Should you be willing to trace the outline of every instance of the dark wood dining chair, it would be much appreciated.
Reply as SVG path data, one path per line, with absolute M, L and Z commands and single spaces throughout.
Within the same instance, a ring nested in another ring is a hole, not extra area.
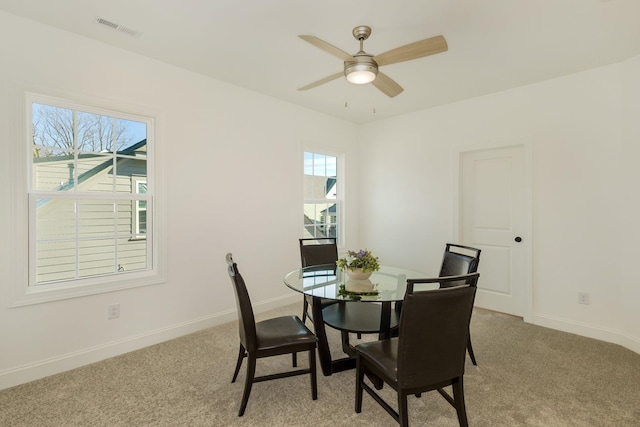
M 473 247 L 455 244 L 451 243 L 447 243 L 444 252 L 440 270 L 439 277 L 444 277 L 460 275 L 464 275 L 477 272 L 479 264 L 481 250 Z M 477 366 L 477 364 L 470 336 L 467 347 L 471 362 Z M 440 288 L 457 286 L 465 283 L 463 282 L 440 281 Z M 396 304 L 396 311 L 400 311 L 402 307 L 402 302 Z M 397 330 L 394 330 L 394 336 L 397 336 Z
M 338 259 L 337 238 L 300 238 L 299 243 L 302 268 L 321 265 L 327 265 L 331 264 L 335 267 Z M 310 306 L 312 302 L 312 297 L 307 295 L 303 295 L 303 306 L 302 321 L 305 322 L 307 318 L 313 321 L 310 311 Z M 320 301 L 323 307 L 336 302 L 328 299 L 324 299 Z
M 401 317 L 399 337 L 356 345 L 356 379 L 355 412 L 362 412 L 363 389 L 403 427 L 408 426 L 408 396 L 436 390 L 455 408 L 460 426 L 468 426 L 465 404 L 463 381 L 467 343 L 475 293 L 477 289 L 473 282 L 477 282 L 478 272 L 469 275 L 429 279 L 432 283 L 461 281 L 471 283 L 466 285 L 421 291 L 414 290 L 415 284 L 408 280 Z M 377 377 L 397 392 L 398 412 L 377 394 L 375 390 L 365 382 L 365 375 Z M 453 397 L 443 388 L 452 385 Z
M 481 250 L 473 247 L 455 244 L 451 243 L 447 243 L 446 245 L 440 272 L 439 277 L 461 275 L 478 272 L 479 263 Z M 477 366 L 477 362 L 474 353 L 470 335 L 467 347 L 469 355 L 473 364 Z M 441 282 L 440 287 L 449 287 L 461 284 L 453 282 Z
M 228 272 L 235 292 L 239 321 L 239 328 L 240 346 L 237 362 L 231 383 L 236 380 L 244 358 L 248 359 L 244 390 L 238 416 L 243 416 L 245 411 L 253 383 L 299 375 L 310 374 L 312 400 L 317 400 L 317 385 L 315 351 L 317 346 L 317 338 L 304 324 L 298 316 L 284 316 L 256 322 L 246 284 L 238 269 L 237 264 L 233 261 L 232 254 L 228 253 L 225 258 L 228 265 Z M 257 359 L 267 357 L 287 354 L 291 354 L 296 367 L 296 352 L 308 351 L 309 369 L 299 369 L 263 376 L 255 376 Z

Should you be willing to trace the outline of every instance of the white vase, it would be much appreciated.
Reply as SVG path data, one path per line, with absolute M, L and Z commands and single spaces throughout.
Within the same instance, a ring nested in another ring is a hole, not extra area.
M 363 280 L 367 279 L 371 276 L 372 272 L 371 271 L 363 272 L 361 268 L 351 269 L 347 268 L 346 271 L 347 276 L 351 278 L 352 279 L 359 280 Z
M 373 291 L 374 287 L 373 283 L 367 279 L 357 279 L 349 278 L 345 284 L 345 289 L 347 292 L 358 293 L 369 293 Z

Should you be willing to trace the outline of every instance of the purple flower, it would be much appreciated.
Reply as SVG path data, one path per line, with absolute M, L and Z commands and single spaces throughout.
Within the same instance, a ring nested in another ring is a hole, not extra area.
M 361 249 L 357 251 L 347 250 L 347 257 L 338 260 L 336 263 L 342 270 L 347 269 L 353 269 L 360 268 L 364 271 L 378 271 L 380 268 L 377 257 L 376 257 L 368 250 Z

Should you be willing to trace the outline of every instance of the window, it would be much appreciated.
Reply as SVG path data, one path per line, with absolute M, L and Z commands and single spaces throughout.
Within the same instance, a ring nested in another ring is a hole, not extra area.
M 29 276 L 27 293 L 74 288 L 95 288 L 90 293 L 105 291 L 104 284 L 120 284 L 107 290 L 144 284 L 135 280 L 157 272 L 156 248 L 153 237 L 154 199 L 153 148 L 153 119 L 74 103 L 64 100 L 30 94 L 26 98 L 31 130 L 28 141 L 30 164 L 28 189 Z
M 338 157 L 331 155 L 309 152 L 304 152 L 304 210 L 303 237 L 336 237 L 339 241 L 340 227 L 340 183 L 338 175 Z

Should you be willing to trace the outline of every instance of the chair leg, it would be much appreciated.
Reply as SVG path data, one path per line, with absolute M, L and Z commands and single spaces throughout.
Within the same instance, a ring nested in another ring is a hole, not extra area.
M 363 397 L 363 392 L 362 383 L 364 380 L 364 370 L 362 366 L 361 357 L 358 352 L 356 356 L 356 379 L 355 402 L 355 413 L 361 413 Z
M 477 364 L 476 359 L 474 354 L 472 345 L 470 337 L 469 336 L 467 347 L 469 355 L 472 361 L 473 365 L 477 366 Z
M 244 390 L 240 408 L 238 414 L 239 417 L 243 416 L 244 414 L 251 391 L 256 369 L 256 359 L 255 355 L 248 354 L 248 360 L 247 371 Z
M 464 392 L 463 381 L 463 377 L 460 377 L 458 381 L 454 382 L 452 386 L 455 405 L 460 427 L 468 427 L 468 423 L 465 406 Z
M 316 358 L 315 354 L 316 350 L 315 346 L 309 350 L 309 363 L 311 382 L 312 400 L 317 400 L 317 385 L 316 362 Z
M 245 349 L 241 343 L 240 346 L 237 362 L 233 376 L 231 382 L 234 383 L 237 378 L 240 369 L 242 364 L 242 362 L 245 356 Z
M 399 417 L 398 422 L 401 427 L 408 427 L 408 411 L 407 394 L 403 391 L 398 391 L 398 415 Z

